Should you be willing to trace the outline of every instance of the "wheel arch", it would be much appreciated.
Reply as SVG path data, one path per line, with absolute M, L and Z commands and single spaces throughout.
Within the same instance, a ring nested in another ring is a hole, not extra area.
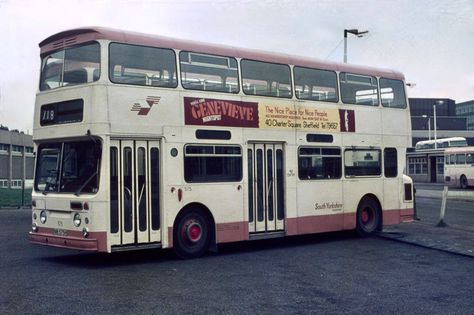
M 368 193 L 366 194 L 360 198 L 357 208 L 357 212 L 359 209 L 361 204 L 366 200 L 371 199 L 375 201 L 378 207 L 380 218 L 379 223 L 378 221 L 377 231 L 381 231 L 382 230 L 384 217 L 383 214 L 383 209 L 381 203 L 379 199 L 375 194 L 371 193 Z
M 177 230 L 177 225 L 179 221 L 179 218 L 187 212 L 193 210 L 198 210 L 203 213 L 208 221 L 210 228 L 210 249 L 215 248 L 216 244 L 216 225 L 214 217 L 210 209 L 203 204 L 198 202 L 193 202 L 188 204 L 181 208 L 181 209 L 176 216 L 173 223 L 173 230 Z

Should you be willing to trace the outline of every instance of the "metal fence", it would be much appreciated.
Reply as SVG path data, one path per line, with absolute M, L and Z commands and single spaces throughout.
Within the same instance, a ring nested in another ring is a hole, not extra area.
M 31 196 L 32 190 L 31 188 L 21 189 L 4 188 L 0 188 L 0 207 L 16 207 L 31 206 Z

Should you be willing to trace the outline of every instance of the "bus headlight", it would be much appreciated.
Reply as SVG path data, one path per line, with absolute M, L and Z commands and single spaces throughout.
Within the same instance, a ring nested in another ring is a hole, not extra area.
M 33 232 L 37 232 L 38 230 L 38 228 L 35 222 L 34 224 L 33 222 L 32 226 L 32 230 Z
M 87 227 L 85 227 L 84 229 L 83 227 L 82 234 L 83 232 L 83 237 L 86 238 L 89 236 L 89 231 Z
M 40 222 L 43 224 L 45 224 L 47 220 L 47 216 L 46 211 L 42 210 L 44 211 L 41 211 L 40 216 Z
M 76 213 L 74 216 L 73 222 L 74 226 L 79 227 L 81 224 L 81 217 L 79 213 Z

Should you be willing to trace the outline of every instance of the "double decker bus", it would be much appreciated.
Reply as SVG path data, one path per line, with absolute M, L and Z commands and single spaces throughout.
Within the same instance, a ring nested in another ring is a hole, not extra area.
M 474 186 L 474 146 L 465 146 L 467 147 L 448 148 L 444 150 L 445 158 L 445 168 L 444 172 L 445 176 L 445 183 L 450 186 L 456 186 L 465 189 L 470 186 Z
M 411 141 L 411 126 L 403 75 L 395 71 L 342 64 L 301 57 L 258 51 L 96 27 L 69 30 L 50 36 L 39 44 L 41 52 L 41 73 L 34 114 L 34 138 L 36 162 L 32 207 L 32 227 L 29 238 L 32 243 L 67 248 L 106 252 L 146 248 L 172 248 L 182 258 L 198 257 L 221 243 L 344 230 L 357 230 L 360 235 L 369 235 L 388 225 L 412 220 L 413 210 L 413 189 L 411 179 L 404 175 L 405 155 Z
M 468 146 L 466 138 L 462 137 L 451 137 L 449 138 L 443 138 L 435 140 L 425 140 L 417 142 L 415 146 L 415 150 L 417 151 L 428 150 L 441 149 L 453 147 L 464 147 Z

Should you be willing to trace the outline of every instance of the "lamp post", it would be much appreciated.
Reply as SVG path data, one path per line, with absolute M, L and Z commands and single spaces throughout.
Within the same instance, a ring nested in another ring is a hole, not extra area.
M 431 140 L 431 122 L 430 124 L 431 118 L 427 115 L 422 115 L 423 118 L 428 118 L 427 123 L 428 121 L 428 131 L 429 139 L 427 140 Z
M 363 35 L 368 33 L 368 30 L 359 32 L 359 30 L 357 29 L 344 29 L 344 63 L 347 63 L 347 34 L 349 33 L 354 35 L 358 37 L 362 37 Z
M 433 105 L 434 121 L 434 133 L 435 149 L 437 149 L 437 122 L 436 109 L 436 105 L 441 105 L 445 102 L 441 100 L 437 100 Z

